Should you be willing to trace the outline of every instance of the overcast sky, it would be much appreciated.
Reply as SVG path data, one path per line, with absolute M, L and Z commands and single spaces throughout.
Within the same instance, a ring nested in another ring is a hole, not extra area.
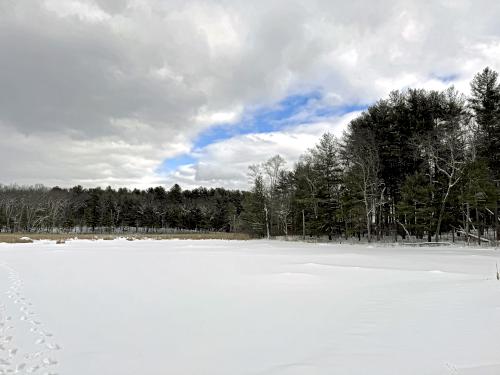
M 277 153 L 285 157 L 290 165 L 327 130 L 340 136 L 346 123 L 364 108 L 394 89 L 409 87 L 444 88 L 452 84 L 465 93 L 474 74 L 486 66 L 500 70 L 500 2 L 475 0 L 395 1 L 321 0 L 244 0 L 195 1 L 185 0 L 0 0 L 0 183 L 26 184 L 143 187 L 179 183 L 184 187 L 204 186 L 247 187 L 247 165 L 262 161 Z

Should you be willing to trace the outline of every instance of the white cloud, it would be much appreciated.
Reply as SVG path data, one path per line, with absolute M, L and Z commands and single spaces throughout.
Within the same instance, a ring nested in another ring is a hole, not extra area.
M 231 188 L 244 189 L 248 188 L 247 172 L 250 165 L 262 162 L 277 154 L 283 156 L 288 162 L 290 168 L 306 150 L 315 146 L 322 134 L 328 131 L 336 136 L 340 137 L 347 124 L 359 113 L 351 113 L 343 116 L 333 118 L 328 121 L 298 125 L 280 131 L 267 133 L 257 133 L 241 135 L 211 144 L 196 152 L 195 155 L 198 161 L 181 167 L 165 176 L 165 183 L 181 182 L 185 187 L 209 186 L 214 187 L 223 185 Z
M 500 71 L 500 3 L 491 0 L 381 1 L 278 0 L 274 1 L 210 0 L 41 0 L 0 1 L 0 131 L 0 158 L 5 161 L 0 183 L 94 184 L 146 186 L 150 184 L 179 182 L 192 185 L 245 186 L 247 165 L 279 152 L 292 161 L 320 135 L 321 124 L 305 125 L 275 133 L 240 136 L 198 150 L 200 163 L 181 167 L 168 177 L 158 174 L 158 168 L 165 158 L 190 152 L 197 136 L 211 125 L 222 122 L 236 123 L 248 107 L 272 105 L 293 93 L 322 89 L 325 100 L 334 105 L 368 103 L 388 94 L 389 90 L 411 86 L 441 89 L 448 85 L 437 77 L 450 77 L 458 89 L 466 91 L 472 75 L 487 65 Z M 337 120 L 324 120 L 328 127 Z
M 45 8 L 61 17 L 69 17 L 74 16 L 84 21 L 97 22 L 107 21 L 111 19 L 111 16 L 104 11 L 96 4 L 92 2 L 85 2 L 73 0 L 44 0 L 44 6 Z
M 243 112 L 243 107 L 239 106 L 229 111 L 211 111 L 205 107 L 201 107 L 198 114 L 195 118 L 196 122 L 203 125 L 224 124 L 228 124 L 233 123 L 239 120 Z

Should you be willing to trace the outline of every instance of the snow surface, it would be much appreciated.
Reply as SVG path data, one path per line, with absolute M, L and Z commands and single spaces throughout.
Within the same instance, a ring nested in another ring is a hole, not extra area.
M 500 282 L 495 279 L 495 263 L 500 261 L 500 252 L 492 249 L 379 247 L 363 245 L 321 245 L 273 241 L 116 241 L 71 241 L 61 244 L 46 241 L 29 244 L 0 244 L 0 374 L 11 370 L 20 373 L 86 375 L 218 375 L 297 374 L 306 375 L 359 374 L 382 375 L 500 374 Z

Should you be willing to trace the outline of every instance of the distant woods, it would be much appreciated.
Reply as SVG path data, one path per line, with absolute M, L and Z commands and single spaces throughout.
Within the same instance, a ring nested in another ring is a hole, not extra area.
M 19 232 L 42 232 L 129 233 L 165 233 L 181 231 L 215 231 L 234 232 L 241 212 L 241 203 L 245 193 L 220 189 L 209 189 L 201 188 L 190 190 L 183 190 L 177 184 L 168 190 L 162 187 L 151 188 L 146 190 L 137 190 L 102 188 L 85 189 L 79 186 L 68 189 L 56 187 L 51 189 L 41 186 L 28 187 L 8 186 L 0 186 L 0 224 L 2 231 Z
M 358 238 L 368 240 L 395 239 L 439 241 L 444 233 L 480 243 L 495 240 L 499 232 L 498 208 L 500 177 L 500 87 L 497 72 L 487 68 L 475 76 L 471 84 L 470 98 L 451 88 L 441 92 L 416 89 L 392 92 L 389 97 L 377 102 L 352 121 L 341 140 L 327 133 L 289 169 L 284 159 L 278 155 L 261 164 L 250 167 L 251 189 L 247 192 L 200 188 L 183 191 L 177 184 L 169 189 L 158 187 L 146 190 L 62 188 L 0 186 L 0 227 L 2 231 L 160 232 L 176 230 L 192 230 L 246 232 L 259 237 L 284 236 L 323 236 L 332 239 Z

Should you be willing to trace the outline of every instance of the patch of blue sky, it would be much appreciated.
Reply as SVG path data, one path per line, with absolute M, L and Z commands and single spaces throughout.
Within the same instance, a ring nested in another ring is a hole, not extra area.
M 211 144 L 240 135 L 255 133 L 266 133 L 278 131 L 294 125 L 305 124 L 320 121 L 328 117 L 339 116 L 352 112 L 365 110 L 367 105 L 347 105 L 333 106 L 324 103 L 322 91 L 316 90 L 305 93 L 293 95 L 289 96 L 272 106 L 268 107 L 255 107 L 246 110 L 238 123 L 228 124 L 215 124 L 209 129 L 202 133 L 195 141 L 195 149 L 199 149 Z
M 433 77 L 439 80 L 444 83 L 451 83 L 455 81 L 459 78 L 459 75 L 457 74 L 433 74 Z
M 167 172 L 176 170 L 180 166 L 192 164 L 196 162 L 196 159 L 192 156 L 187 154 L 183 154 L 178 156 L 164 160 L 162 164 L 159 169 L 159 170 Z
M 314 90 L 308 92 L 289 96 L 271 106 L 262 106 L 247 108 L 238 123 L 225 123 L 215 124 L 198 136 L 194 143 L 193 151 L 199 150 L 211 144 L 242 135 L 256 133 L 268 133 L 283 130 L 289 127 L 321 121 L 332 117 L 344 115 L 353 112 L 366 110 L 368 105 L 359 104 L 339 105 L 332 105 L 327 103 L 321 90 Z M 160 167 L 160 171 L 168 172 L 173 171 L 181 166 L 195 163 L 197 159 L 194 152 L 193 154 L 185 154 L 165 160 Z
M 332 107 L 327 107 L 318 109 L 315 113 L 317 117 L 315 118 L 327 117 L 340 116 L 345 115 L 349 113 L 356 112 L 360 112 L 364 111 L 368 109 L 368 105 L 364 104 L 358 104 L 354 105 L 348 105 Z

